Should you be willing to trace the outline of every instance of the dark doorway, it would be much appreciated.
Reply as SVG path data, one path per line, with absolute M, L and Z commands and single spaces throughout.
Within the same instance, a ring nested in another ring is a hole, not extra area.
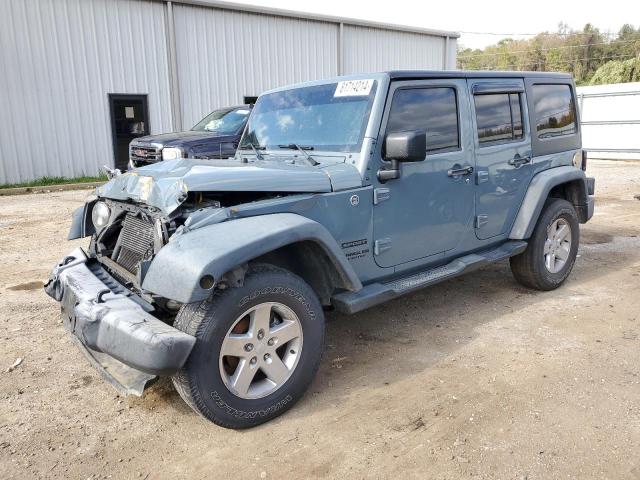
M 112 129 L 112 137 L 114 153 L 115 167 L 124 171 L 127 167 L 129 159 L 129 143 L 135 138 L 149 134 L 149 125 L 147 95 L 108 94 L 111 115 Z
M 244 100 L 243 103 L 246 104 L 255 104 L 258 98 L 257 96 L 244 96 Z

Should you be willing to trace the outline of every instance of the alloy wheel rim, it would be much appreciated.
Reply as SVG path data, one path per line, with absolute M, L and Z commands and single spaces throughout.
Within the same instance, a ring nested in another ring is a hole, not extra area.
M 252 307 L 237 318 L 227 333 L 222 344 L 219 357 L 219 370 L 224 383 L 230 392 L 243 399 L 252 399 L 261 398 L 273 393 L 284 385 L 291 376 L 297 366 L 301 353 L 303 340 L 300 320 L 293 310 L 283 304 L 276 302 L 265 302 Z
M 544 245 L 544 259 L 546 269 L 551 273 L 558 273 L 564 268 L 569 259 L 572 243 L 571 227 L 567 221 L 562 218 L 557 218 L 547 229 L 547 238 Z

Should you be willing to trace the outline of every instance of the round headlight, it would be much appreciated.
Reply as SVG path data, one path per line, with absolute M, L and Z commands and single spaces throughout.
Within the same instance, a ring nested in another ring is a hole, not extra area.
M 102 202 L 97 202 L 94 206 L 92 212 L 92 221 L 94 226 L 97 230 L 102 228 L 108 223 L 110 216 L 110 210 L 106 203 Z

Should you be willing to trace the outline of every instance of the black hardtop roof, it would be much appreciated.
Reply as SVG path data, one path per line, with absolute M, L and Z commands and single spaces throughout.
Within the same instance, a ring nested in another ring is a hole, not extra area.
M 513 71 L 498 71 L 466 70 L 398 70 L 386 72 L 392 80 L 411 80 L 426 79 L 449 78 L 544 78 L 555 79 L 572 80 L 572 76 L 570 73 L 556 72 Z

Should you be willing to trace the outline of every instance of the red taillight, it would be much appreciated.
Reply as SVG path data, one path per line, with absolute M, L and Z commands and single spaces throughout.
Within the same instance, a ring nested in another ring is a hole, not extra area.
M 582 156 L 581 165 L 581 169 L 584 171 L 586 171 L 587 167 L 587 152 L 586 150 L 582 150 Z

